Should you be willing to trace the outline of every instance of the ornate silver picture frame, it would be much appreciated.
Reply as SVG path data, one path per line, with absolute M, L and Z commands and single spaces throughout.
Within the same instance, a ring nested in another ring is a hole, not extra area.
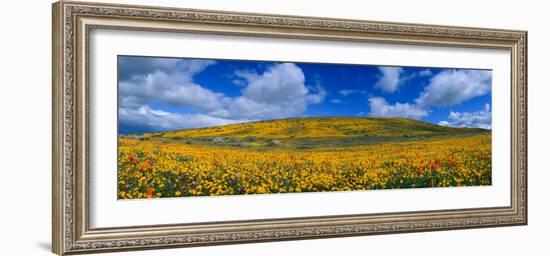
M 397 23 L 229 12 L 62 1 L 53 4 L 53 91 L 53 146 L 53 183 L 52 250 L 59 255 L 80 253 L 226 244 L 398 233 L 521 225 L 527 225 L 527 31 L 521 31 Z M 97 228 L 91 227 L 90 181 L 90 92 L 89 56 L 90 33 L 97 30 L 158 32 L 159 38 L 165 33 L 180 33 L 288 39 L 333 41 L 443 47 L 458 47 L 482 49 L 501 49 L 510 51 L 510 146 L 510 162 L 502 164 L 510 166 L 510 205 L 478 208 L 391 212 L 245 220 Z

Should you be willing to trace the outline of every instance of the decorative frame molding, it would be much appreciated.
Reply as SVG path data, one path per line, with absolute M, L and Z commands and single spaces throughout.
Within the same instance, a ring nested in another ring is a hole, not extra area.
M 519 31 L 366 21 L 229 12 L 139 6 L 117 5 L 62 1 L 53 4 L 53 46 L 52 80 L 53 107 L 52 183 L 53 203 L 53 251 L 60 255 L 78 253 L 122 250 L 287 240 L 409 232 L 489 227 L 527 224 L 527 31 Z M 511 206 L 507 207 L 351 215 L 241 221 L 100 229 L 90 229 L 88 219 L 88 147 L 88 45 L 89 32 L 95 29 L 104 29 L 194 33 L 321 40 L 335 40 L 424 45 L 507 49 L 511 51 L 512 121 L 511 125 L 512 161 Z

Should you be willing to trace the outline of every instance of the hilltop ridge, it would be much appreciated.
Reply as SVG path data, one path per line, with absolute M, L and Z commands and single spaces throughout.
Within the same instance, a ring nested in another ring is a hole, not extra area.
M 326 137 L 382 136 L 421 135 L 468 133 L 484 132 L 484 129 L 472 128 L 459 128 L 447 127 L 410 119 L 402 118 L 377 118 L 355 117 L 312 117 L 279 119 L 259 121 L 211 127 L 151 133 L 156 134 L 162 133 L 168 137 L 172 136 L 195 137 L 208 137 L 219 136 L 237 138 L 241 138 L 253 136 L 258 137 L 283 138 L 298 138 L 307 137 L 311 138 Z
M 288 146 L 306 148 L 343 146 L 378 143 L 389 141 L 410 140 L 446 136 L 464 136 L 490 132 L 488 130 L 473 128 L 459 128 L 447 127 L 405 118 L 377 118 L 355 117 L 340 117 L 315 117 L 293 118 L 260 121 L 211 127 L 163 132 L 148 133 L 141 135 L 143 139 L 179 141 L 189 144 L 211 144 L 231 146 Z

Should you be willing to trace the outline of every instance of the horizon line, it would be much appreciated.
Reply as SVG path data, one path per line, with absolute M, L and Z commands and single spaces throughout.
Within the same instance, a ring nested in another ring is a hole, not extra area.
M 491 131 L 492 128 L 487 129 L 478 127 L 460 127 L 446 126 L 438 124 L 410 118 L 402 117 L 380 117 L 358 116 L 347 116 L 344 115 L 340 116 L 313 116 L 293 117 L 279 118 L 259 120 L 253 120 L 245 122 L 233 123 L 220 125 L 206 126 L 202 127 L 188 128 L 168 130 L 164 130 L 145 132 L 128 133 L 124 133 L 118 132 L 118 136 L 125 135 L 136 135 L 143 134 L 158 133 L 171 132 L 192 130 L 213 128 L 216 127 L 221 127 L 233 125 L 246 124 L 264 122 L 274 121 L 295 119 L 318 118 L 350 118 L 373 119 L 402 119 L 414 121 L 443 127 L 453 128 L 460 129 L 479 129 Z

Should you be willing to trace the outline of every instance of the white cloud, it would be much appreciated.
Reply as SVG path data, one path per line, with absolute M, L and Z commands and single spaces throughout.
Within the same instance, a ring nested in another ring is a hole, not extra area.
M 473 98 L 479 96 L 485 95 L 491 91 L 491 71 L 473 70 L 447 70 L 439 73 L 430 79 L 430 83 L 426 87 L 419 97 L 415 100 L 418 105 L 423 106 L 454 106 Z
M 422 71 L 418 72 L 418 75 L 422 77 L 427 76 L 432 76 L 433 74 L 431 70 L 429 69 L 423 69 L 425 70 L 420 70 Z
M 326 92 L 322 86 L 318 85 L 314 88 L 308 88 L 305 84 L 305 77 L 302 70 L 294 64 L 290 63 L 282 63 L 270 67 L 262 74 L 247 72 L 237 71 L 236 75 L 244 79 L 246 83 L 241 96 L 224 101 L 224 107 L 208 113 L 216 117 L 231 118 L 266 119 L 292 117 L 301 115 L 306 111 L 308 104 L 317 104 L 323 101 L 326 96 Z
M 218 118 L 202 114 L 182 114 L 174 113 L 153 109 L 146 105 L 136 108 L 119 108 L 119 118 L 120 122 L 128 126 L 133 126 L 150 129 L 158 131 L 164 131 L 180 129 L 196 128 L 222 125 L 245 122 L 249 120 L 233 120 Z
M 343 89 L 338 92 L 339 93 L 344 96 L 346 96 L 355 92 L 357 91 L 355 90 L 347 89 Z
M 401 103 L 389 104 L 383 97 L 373 97 L 369 98 L 370 108 L 369 116 L 378 117 L 401 117 L 417 119 L 427 116 L 431 108 L 436 107 L 442 107 L 458 105 L 475 97 L 485 95 L 491 91 L 491 71 L 473 70 L 448 70 L 438 73 L 434 76 L 431 70 L 426 69 L 414 74 L 414 75 L 423 76 L 433 76 L 430 81 L 413 104 L 409 103 Z M 457 127 L 471 127 L 491 129 L 491 114 L 489 104 L 486 104 L 484 111 L 474 112 L 451 112 L 447 120 L 439 122 L 439 125 Z M 401 76 L 402 70 L 399 68 L 379 68 L 383 74 L 376 85 L 379 88 L 387 92 L 394 92 L 403 81 L 414 78 L 413 74 L 408 76 Z
M 375 85 L 375 86 L 385 92 L 391 93 L 395 92 L 400 84 L 400 76 L 403 71 L 403 69 L 399 67 L 378 67 L 379 70 L 382 74 L 379 78 Z
M 207 113 L 212 116 L 231 119 L 241 118 L 252 119 L 269 119 L 299 116 L 305 112 L 307 105 L 304 100 L 288 102 L 281 102 L 274 104 L 259 102 L 242 97 L 237 97 L 239 98 L 232 99 L 230 104 L 227 104 L 226 108 Z
M 273 66 L 261 75 L 257 75 L 253 76 L 249 75 L 244 77 L 248 82 L 248 84 L 242 92 L 243 97 L 257 102 L 268 103 L 288 102 L 305 97 L 309 92 L 305 85 L 305 77 L 301 69 L 295 65 L 290 63 L 285 63 Z
M 253 72 L 245 72 L 237 71 L 236 75 L 242 78 L 242 96 L 229 97 L 221 93 L 210 90 L 194 82 L 192 77 L 215 63 L 211 61 L 190 61 L 182 60 L 173 65 L 174 70 L 170 71 L 164 66 L 160 68 L 149 67 L 150 73 L 134 75 L 130 78 L 119 83 L 120 101 L 120 107 L 119 111 L 122 122 L 130 126 L 142 128 L 146 127 L 150 130 L 162 130 L 192 128 L 241 122 L 247 120 L 272 119 L 299 116 L 304 115 L 308 105 L 321 103 L 326 98 L 326 91 L 319 84 L 314 87 L 306 86 L 303 71 L 296 65 L 289 63 L 273 65 L 261 74 Z M 152 109 L 148 104 L 157 102 L 184 107 L 188 110 L 192 110 L 195 114 L 179 114 Z
M 389 104 L 384 98 L 380 97 L 372 97 L 369 99 L 370 107 L 370 111 L 369 116 L 374 117 L 401 117 L 406 118 L 419 119 L 428 115 L 427 111 L 413 104 L 403 103 L 397 103 L 393 105 Z
M 476 128 L 491 129 L 492 125 L 492 120 L 490 106 L 487 102 L 483 111 L 473 112 L 456 112 L 452 111 L 448 117 L 449 121 L 442 121 L 438 124 L 444 126 L 457 127 L 465 127 Z
M 322 102 L 323 102 L 326 97 L 327 93 L 325 89 L 319 84 L 318 83 L 315 87 L 315 89 L 311 88 L 309 88 L 310 92 L 316 91 L 314 92 L 316 93 L 310 93 L 306 96 L 306 100 L 308 104 L 318 104 Z
M 174 70 L 168 71 L 159 69 L 155 69 L 152 73 L 132 76 L 130 80 L 124 80 L 119 83 L 120 102 L 122 107 L 137 107 L 141 105 L 147 104 L 153 101 L 157 101 L 169 104 L 183 106 L 198 110 L 202 110 L 211 111 L 221 107 L 221 103 L 224 99 L 224 95 L 207 89 L 197 84 L 192 81 L 193 76 L 215 63 L 213 61 L 203 60 L 180 60 L 176 63 L 170 62 L 173 66 Z
M 442 126 L 451 126 L 451 124 L 447 121 L 440 121 L 438 124 Z
M 168 72 L 172 71 L 176 69 L 178 65 L 182 60 L 175 58 L 158 58 L 130 56 L 121 56 L 118 60 L 119 71 L 120 79 L 124 81 L 129 80 L 135 77 L 143 76 L 145 74 L 153 73 L 157 71 L 161 71 Z
M 339 99 L 333 99 L 329 102 L 336 104 L 338 104 L 345 103 L 345 102 Z
M 387 103 L 385 99 L 381 97 L 373 97 L 369 99 L 370 106 L 371 110 L 368 116 L 389 117 L 401 117 L 417 119 L 427 116 L 431 108 L 438 107 L 444 107 L 458 105 L 475 97 L 484 95 L 491 92 L 491 72 L 478 70 L 447 70 L 439 73 L 432 77 L 427 85 L 413 104 L 409 103 L 396 103 L 392 105 Z M 439 122 L 439 125 L 455 127 L 469 127 L 491 129 L 491 114 L 489 104 L 485 104 L 485 111 L 471 112 L 451 112 L 447 120 Z M 418 73 L 418 76 L 424 76 L 433 75 L 430 70 L 426 69 Z M 405 80 L 405 77 L 400 77 L 401 81 Z
M 351 94 L 358 93 L 365 94 L 368 92 L 364 90 L 345 89 L 341 89 L 343 90 L 340 90 L 337 92 L 343 96 L 347 96 Z

